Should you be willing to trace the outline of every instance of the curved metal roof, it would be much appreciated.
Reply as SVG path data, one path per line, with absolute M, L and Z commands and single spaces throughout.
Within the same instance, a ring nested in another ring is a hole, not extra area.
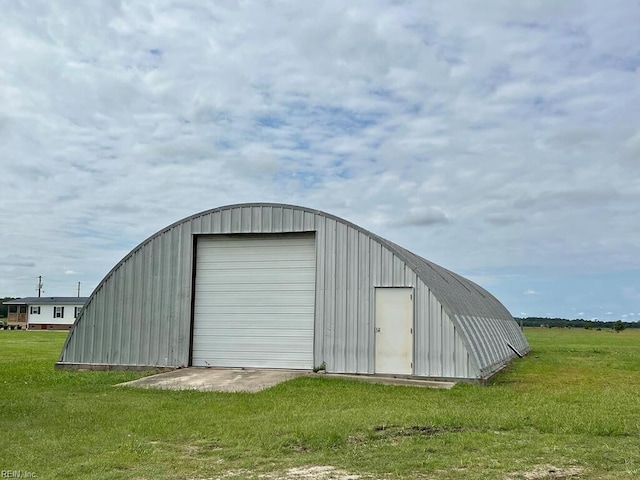
M 512 320 L 513 318 L 506 308 L 492 295 L 483 288 L 470 280 L 409 251 L 402 247 L 345 219 L 323 211 L 306 207 L 289 204 L 255 202 L 251 203 L 232 204 L 200 212 L 182 219 L 160 230 L 146 239 L 134 248 L 110 271 L 96 288 L 94 292 L 99 290 L 102 285 L 111 275 L 115 271 L 142 247 L 156 237 L 180 225 L 202 216 L 230 209 L 246 207 L 266 207 L 289 208 L 327 217 L 346 225 L 374 239 L 387 248 L 408 264 L 431 289 L 445 307 L 449 315 L 469 315 Z

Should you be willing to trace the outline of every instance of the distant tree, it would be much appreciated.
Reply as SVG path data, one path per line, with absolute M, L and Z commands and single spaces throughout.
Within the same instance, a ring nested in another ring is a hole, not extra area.
M 622 331 L 626 328 L 626 325 L 620 320 L 619 320 L 614 323 L 613 328 L 614 329 L 616 333 L 618 333 Z

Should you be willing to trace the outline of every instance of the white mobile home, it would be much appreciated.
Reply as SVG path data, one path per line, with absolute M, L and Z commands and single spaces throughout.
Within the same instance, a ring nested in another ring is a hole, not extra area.
M 82 308 L 88 299 L 88 297 L 26 297 L 5 302 L 3 303 L 8 306 L 8 313 L 7 322 L 10 328 L 16 328 L 47 330 L 68 330 L 72 327 Z

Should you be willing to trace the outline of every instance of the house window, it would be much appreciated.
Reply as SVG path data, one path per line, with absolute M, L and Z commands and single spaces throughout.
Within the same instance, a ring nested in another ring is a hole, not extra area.
M 78 306 L 74 307 L 74 319 L 77 318 L 80 311 L 82 307 L 76 307 Z
M 17 306 L 15 305 L 10 305 L 9 308 L 9 313 L 17 313 Z
M 38 306 L 31 306 L 30 309 L 30 314 L 33 315 L 38 315 L 41 313 L 40 308 L 42 307 Z
M 26 305 L 21 305 L 20 308 L 20 313 L 25 313 L 27 312 L 27 308 Z
M 62 306 L 54 306 L 53 318 L 64 318 L 64 307 Z

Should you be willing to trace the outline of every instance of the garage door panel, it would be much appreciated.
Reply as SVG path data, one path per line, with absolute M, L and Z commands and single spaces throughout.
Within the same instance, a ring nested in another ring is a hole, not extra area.
M 270 282 L 267 284 L 253 284 L 249 285 L 237 284 L 228 284 L 220 282 L 207 282 L 197 288 L 195 293 L 208 293 L 213 287 L 218 292 L 222 292 L 226 295 L 232 295 L 239 298 L 248 297 L 253 297 L 257 295 L 271 296 L 271 292 L 278 292 L 285 290 L 288 292 L 302 292 L 306 294 L 313 292 L 314 288 L 314 283 L 296 284 L 285 282 L 278 283 L 274 282 Z
M 305 325 L 296 326 L 285 320 L 281 320 L 279 321 L 274 321 L 271 329 L 264 329 L 260 332 L 260 336 L 285 336 L 290 335 L 296 332 L 306 332 L 313 331 L 313 329 Z M 209 334 L 216 333 L 221 335 L 226 334 L 230 336 L 234 335 L 238 332 L 243 330 L 250 331 L 254 331 L 256 330 L 254 326 L 249 324 L 241 325 L 236 325 L 230 326 L 227 324 L 218 325 L 212 324 L 212 325 L 199 326 L 199 333 L 201 334 L 205 333 Z
M 313 367 L 313 349 L 315 286 L 315 237 L 308 235 L 274 235 L 239 237 L 212 236 L 198 238 L 196 266 L 193 353 L 192 363 L 196 366 L 295 368 L 309 369 Z
M 203 270 L 221 270 L 234 272 L 239 265 L 250 265 L 254 269 L 253 274 L 260 274 L 261 270 L 266 270 L 270 274 L 273 272 L 285 272 L 299 268 L 299 263 L 304 259 L 296 259 L 280 262 L 276 260 L 253 261 L 249 258 L 243 258 L 241 262 L 227 262 L 211 264 L 203 267 Z
M 277 338 L 281 339 L 285 342 L 289 342 L 289 346 L 288 350 L 293 350 L 301 352 L 307 351 L 303 346 L 306 341 L 308 332 L 292 332 L 289 336 L 285 337 L 278 335 L 266 335 L 261 338 L 249 335 L 245 336 L 241 339 L 236 339 L 234 352 L 242 349 L 242 347 L 259 345 L 260 346 L 266 346 L 267 342 L 267 339 Z M 203 336 L 213 337 L 221 333 L 218 331 L 208 331 L 211 333 L 203 333 Z M 228 335 L 236 335 L 238 331 L 227 332 Z
M 291 300 L 289 304 L 285 306 L 278 303 L 277 299 L 267 297 L 260 295 L 253 298 L 251 303 L 260 302 L 260 305 L 245 305 L 245 310 L 242 312 L 252 312 L 256 309 L 258 313 L 263 313 L 263 309 L 267 309 L 270 307 L 277 307 L 277 312 L 281 312 L 284 314 L 290 314 L 294 315 L 307 306 L 307 304 L 304 299 L 297 299 Z M 223 308 L 226 306 L 232 308 L 236 313 L 238 302 L 245 300 L 243 297 L 235 297 L 230 299 L 212 299 L 202 303 L 201 307 L 218 307 Z M 237 302 L 233 302 L 233 299 L 237 299 Z M 216 312 L 216 314 L 223 312 Z M 312 309 L 306 311 L 312 311 Z
M 313 329 L 306 325 L 292 325 L 292 322 L 285 320 L 278 321 L 273 321 L 272 328 L 260 330 L 260 335 L 255 335 L 256 337 L 270 335 L 286 336 L 294 332 L 304 331 L 305 332 L 312 331 Z M 248 322 L 246 324 L 242 325 L 216 324 L 205 325 L 198 328 L 201 333 L 212 332 L 217 332 L 221 334 L 228 331 L 230 335 L 243 330 L 256 332 L 256 328 Z
M 289 286 L 298 290 L 308 290 L 314 288 L 314 282 L 307 279 L 302 279 L 294 284 L 291 280 L 292 275 L 296 276 L 297 272 L 273 274 L 255 272 L 251 275 L 244 278 L 237 278 L 233 272 L 220 272 L 222 278 L 208 279 L 203 282 L 199 287 L 204 286 L 217 285 L 221 288 L 225 288 L 228 290 L 233 290 L 242 285 L 242 291 L 247 292 L 258 290 L 270 289 L 272 285 L 282 285 L 280 288 Z M 201 271 L 201 273 L 207 274 Z M 213 273 L 208 274 L 213 275 Z

